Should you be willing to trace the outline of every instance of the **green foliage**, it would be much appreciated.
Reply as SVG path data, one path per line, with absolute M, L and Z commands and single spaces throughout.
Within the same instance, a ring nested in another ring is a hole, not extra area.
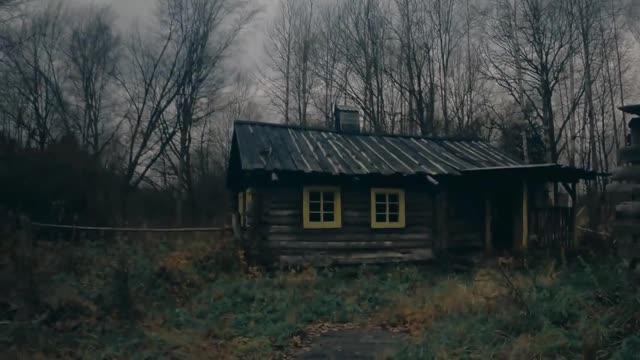
M 156 239 L 150 243 L 139 239 L 131 242 L 115 242 L 106 247 L 92 242 L 76 247 L 76 253 L 68 254 L 58 248 L 45 251 L 75 258 L 74 266 L 62 266 L 41 290 L 56 297 L 44 297 L 44 320 L 36 326 L 0 326 L 0 345 L 24 343 L 50 356 L 104 358 L 133 358 L 148 359 L 162 357 L 185 358 L 214 356 L 218 358 L 258 358 L 279 357 L 293 348 L 296 339 L 304 339 L 314 325 L 357 323 L 406 327 L 413 338 L 395 357 L 402 359 L 579 358 L 592 347 L 603 358 L 625 359 L 639 351 L 640 303 L 637 293 L 630 291 L 617 261 L 578 260 L 559 271 L 542 265 L 529 271 L 504 274 L 493 269 L 478 269 L 468 273 L 452 275 L 434 266 L 369 266 L 260 273 L 243 265 L 234 246 L 205 239 L 177 245 Z

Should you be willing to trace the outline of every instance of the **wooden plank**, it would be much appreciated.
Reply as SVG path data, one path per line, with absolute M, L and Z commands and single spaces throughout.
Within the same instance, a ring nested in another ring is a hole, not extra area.
M 343 254 L 321 255 L 316 254 L 302 255 L 280 255 L 279 258 L 280 263 L 286 265 L 303 265 L 310 264 L 316 266 L 336 265 L 359 264 L 367 264 L 397 262 L 424 261 L 433 259 L 433 253 L 431 249 L 421 249 L 407 252 L 382 252 Z
M 269 243 L 270 247 L 277 249 L 296 249 L 307 250 L 311 249 L 324 250 L 338 250 L 342 251 L 347 250 L 378 249 L 400 249 L 423 248 L 430 247 L 430 241 L 421 240 L 419 241 L 281 241 L 271 240 Z
M 626 166 L 622 167 L 619 167 L 613 170 L 612 175 L 612 180 L 617 181 L 631 181 L 640 182 L 640 163 L 635 165 Z
M 640 222 L 640 200 L 635 202 L 624 202 L 616 205 L 616 215 L 618 215 L 622 218 L 639 218 L 637 222 Z
M 272 216 L 268 215 L 263 218 L 264 223 L 271 225 L 275 227 L 282 226 L 295 227 L 300 230 L 303 228 L 302 223 L 302 215 L 294 216 Z M 359 216 L 342 216 L 343 227 L 341 227 L 347 231 L 352 228 L 364 228 L 371 229 L 370 225 L 371 221 L 370 216 L 361 215 Z M 423 219 L 429 219 L 432 214 L 425 214 L 425 216 L 412 216 L 406 218 L 406 228 L 421 227 L 427 227 L 430 225 L 430 221 Z
M 571 184 L 569 195 L 570 194 L 572 201 L 571 213 L 572 231 L 573 231 L 572 235 L 573 247 L 579 247 L 578 229 L 577 214 L 577 186 L 576 182 Z
M 613 225 L 614 231 L 617 232 L 626 232 L 640 234 L 640 222 L 636 219 L 629 219 L 627 220 L 616 220 Z
M 442 251 L 446 250 L 448 246 L 447 243 L 449 235 L 448 226 L 448 209 L 447 205 L 448 201 L 448 195 L 447 191 L 443 188 L 440 189 L 442 190 L 438 193 L 436 202 L 438 211 L 437 216 L 438 245 L 438 249 Z
M 621 183 L 615 182 L 607 185 L 606 192 L 611 193 L 629 194 L 629 199 L 632 194 L 635 196 L 640 196 L 640 184 L 628 183 Z
M 493 251 L 493 244 L 492 221 L 492 208 L 491 195 L 487 192 L 485 199 L 485 252 L 489 254 Z
M 633 144 L 635 145 L 620 148 L 618 154 L 618 160 L 624 163 L 631 162 L 635 163 L 640 162 L 640 144 Z
M 522 186 L 522 230 L 521 234 L 522 238 L 522 249 L 526 251 L 528 247 L 528 233 L 529 235 L 528 226 L 528 185 L 525 179 Z
M 353 242 L 376 241 L 421 241 L 425 243 L 431 243 L 431 237 L 425 233 L 401 234 L 394 233 L 380 234 L 373 233 L 367 234 L 336 234 L 328 235 L 320 233 L 315 234 L 301 233 L 291 233 L 287 234 L 272 234 L 268 237 L 270 241 L 330 241 Z
M 336 234 L 371 234 L 375 233 L 384 234 L 420 233 L 431 233 L 431 227 L 427 224 L 405 226 L 405 228 L 395 229 L 371 229 L 369 222 L 357 224 L 350 223 L 349 226 L 345 226 L 341 228 L 327 229 L 304 229 L 299 223 L 292 225 L 268 225 L 268 232 L 272 234 L 281 233 L 289 234 L 293 233 L 300 234 L 323 234 L 329 236 Z
M 303 210 L 299 209 L 285 209 L 283 210 L 270 210 L 268 213 L 269 216 L 293 216 L 293 217 L 297 216 L 301 216 Z

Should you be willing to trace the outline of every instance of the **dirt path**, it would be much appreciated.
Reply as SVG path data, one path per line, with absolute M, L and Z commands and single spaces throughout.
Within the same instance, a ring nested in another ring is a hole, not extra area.
M 403 344 L 406 339 L 406 335 L 391 332 L 379 329 L 345 329 L 327 332 L 314 339 L 305 350 L 295 356 L 294 359 L 299 360 L 312 360 L 329 359 L 333 360 L 350 359 L 383 359 L 390 358 Z

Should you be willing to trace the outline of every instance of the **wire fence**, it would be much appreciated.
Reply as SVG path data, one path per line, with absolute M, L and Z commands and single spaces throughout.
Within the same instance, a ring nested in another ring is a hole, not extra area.
M 231 227 L 207 227 L 185 228 L 140 228 L 118 227 L 98 227 L 88 226 L 68 225 L 52 224 L 36 222 L 31 222 L 32 226 L 40 228 L 59 229 L 94 231 L 117 232 L 158 232 L 162 233 L 183 232 L 220 232 L 231 231 Z

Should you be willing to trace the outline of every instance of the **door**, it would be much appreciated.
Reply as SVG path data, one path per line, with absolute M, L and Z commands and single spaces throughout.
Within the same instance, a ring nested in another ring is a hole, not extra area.
M 493 201 L 492 218 L 492 223 L 493 245 L 494 249 L 500 251 L 509 250 L 513 248 L 514 218 L 514 202 L 515 197 L 513 193 L 509 191 L 503 191 L 495 194 Z

